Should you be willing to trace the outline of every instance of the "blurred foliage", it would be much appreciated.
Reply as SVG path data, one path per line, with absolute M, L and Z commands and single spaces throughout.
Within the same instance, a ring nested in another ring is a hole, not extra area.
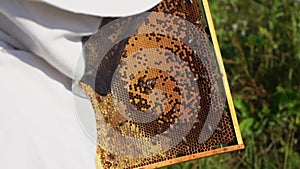
M 300 0 L 254 0 L 250 1 L 238 0 L 210 0 L 210 5 L 223 57 L 224 62 L 233 96 L 243 138 L 246 146 L 245 150 L 202 159 L 167 167 L 165 169 L 197 168 L 218 169 L 238 169 L 242 168 L 249 169 L 256 168 L 269 169 L 300 169 L 300 163 L 300 51 Z

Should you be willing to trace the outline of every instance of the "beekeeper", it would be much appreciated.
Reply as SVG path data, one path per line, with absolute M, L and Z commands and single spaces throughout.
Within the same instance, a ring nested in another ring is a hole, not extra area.
M 83 130 L 77 116 L 71 87 L 72 79 L 78 79 L 82 76 L 84 68 L 84 62 L 81 54 L 82 48 L 81 38 L 96 32 L 101 22 L 103 17 L 119 17 L 137 14 L 154 7 L 160 0 L 84 0 L 65 1 L 61 0 L 0 0 L 0 119 L 0 169 L 91 169 L 95 168 L 96 145 Z M 90 125 L 88 130 L 96 132 L 93 114 L 87 114 L 86 119 Z M 92 113 L 92 107 L 87 99 L 81 98 L 83 108 Z

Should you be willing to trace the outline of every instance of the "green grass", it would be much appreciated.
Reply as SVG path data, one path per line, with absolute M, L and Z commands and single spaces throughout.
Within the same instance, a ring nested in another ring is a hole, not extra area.
M 250 1 L 240 0 L 210 0 L 210 5 L 227 73 L 233 96 L 238 118 L 246 148 L 245 150 L 206 158 L 167 167 L 163 169 L 250 169 L 256 168 L 269 169 L 300 169 L 300 133 L 300 2 L 293 0 L 254 0 Z

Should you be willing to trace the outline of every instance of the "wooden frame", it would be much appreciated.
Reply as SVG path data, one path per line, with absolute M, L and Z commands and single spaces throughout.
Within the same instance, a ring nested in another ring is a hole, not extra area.
M 209 28 L 210 33 L 212 41 L 216 54 L 218 65 L 220 69 L 220 72 L 223 74 L 222 79 L 224 86 L 227 100 L 230 113 L 237 141 L 237 145 L 228 146 L 221 148 L 196 154 L 181 157 L 174 159 L 169 160 L 141 167 L 139 167 L 139 169 L 158 168 L 183 162 L 185 162 L 193 160 L 210 156 L 215 155 L 224 154 L 222 153 L 230 152 L 243 149 L 245 148 L 238 123 L 230 89 L 222 57 L 220 49 L 218 42 L 216 33 L 209 6 L 209 4 L 207 0 L 201 0 L 202 5 L 204 10 L 205 16 L 206 21 Z

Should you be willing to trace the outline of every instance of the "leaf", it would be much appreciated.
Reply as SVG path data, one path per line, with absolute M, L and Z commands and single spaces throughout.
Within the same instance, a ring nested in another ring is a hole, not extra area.
M 248 135 L 249 134 L 251 133 L 251 128 L 254 123 L 254 119 L 252 118 L 248 118 L 243 120 L 242 121 L 240 124 L 240 128 L 242 132 L 243 134 L 243 132 Z

